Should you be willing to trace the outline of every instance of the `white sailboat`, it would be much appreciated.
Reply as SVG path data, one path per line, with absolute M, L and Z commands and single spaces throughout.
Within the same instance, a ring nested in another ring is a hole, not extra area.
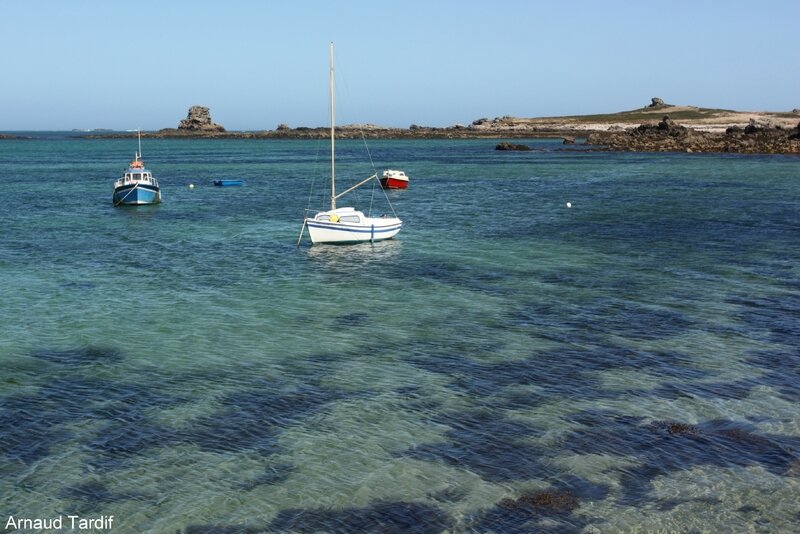
M 312 243 L 317 244 L 322 243 L 341 244 L 379 241 L 392 238 L 399 232 L 403 224 L 401 220 L 395 216 L 389 217 L 374 217 L 368 216 L 352 207 L 343 207 L 337 208 L 336 200 L 374 179 L 378 179 L 377 173 L 340 193 L 336 194 L 335 183 L 335 135 L 333 42 L 330 47 L 330 113 L 331 183 L 330 210 L 319 212 L 312 217 L 305 216 L 303 230 L 307 227 Z M 299 237 L 302 239 L 303 229 Z

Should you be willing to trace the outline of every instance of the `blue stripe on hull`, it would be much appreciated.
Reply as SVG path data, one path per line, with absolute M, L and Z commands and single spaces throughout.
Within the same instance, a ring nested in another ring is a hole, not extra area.
M 376 227 L 372 229 L 368 227 L 358 226 L 358 227 L 324 224 L 310 221 L 306 223 L 309 227 L 318 228 L 329 230 L 346 232 L 351 233 L 364 233 L 368 234 L 372 233 L 377 234 L 390 232 L 402 227 L 402 224 L 399 224 L 386 227 Z
M 380 226 L 349 225 L 347 224 L 307 220 L 306 222 L 312 242 L 314 243 L 335 244 L 341 244 L 360 243 L 372 241 L 379 241 L 392 238 L 399 232 L 402 227 L 402 222 Z
M 129 186 L 117 189 L 113 195 L 113 203 L 116 205 L 134 205 L 155 204 L 161 202 L 159 190 L 148 186 L 140 185 L 137 187 Z

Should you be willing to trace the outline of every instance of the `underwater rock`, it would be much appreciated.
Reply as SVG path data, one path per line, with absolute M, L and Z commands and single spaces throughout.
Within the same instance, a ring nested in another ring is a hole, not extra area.
M 671 435 L 686 435 L 690 436 L 699 434 L 699 430 L 696 426 L 684 423 L 659 421 L 657 421 L 651 424 L 651 428 L 655 431 L 665 431 Z
M 550 513 L 560 513 L 569 512 L 579 506 L 578 498 L 568 490 L 546 490 L 530 494 L 524 494 L 516 500 L 508 498 L 504 499 L 499 503 L 499 507 L 508 510 L 527 510 L 531 512 L 543 515 Z

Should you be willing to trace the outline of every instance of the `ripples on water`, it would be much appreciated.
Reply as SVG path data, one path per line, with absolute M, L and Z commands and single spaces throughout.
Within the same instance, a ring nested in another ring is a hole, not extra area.
M 797 158 L 561 152 L 555 142 L 534 141 L 543 152 L 495 153 L 492 141 L 382 141 L 370 146 L 376 161 L 411 175 L 411 189 L 388 194 L 406 225 L 398 240 L 350 247 L 295 247 L 310 184 L 324 182 L 318 142 L 147 140 L 144 159 L 165 188 L 162 206 L 114 210 L 110 188 L 132 148 L 126 140 L 59 140 L 0 142 L 4 232 L 0 240 L 0 317 L 5 328 L 0 353 L 0 511 L 20 517 L 115 515 L 115 532 L 371 532 L 653 530 L 791 531 L 798 520 L 800 322 L 800 195 Z M 371 172 L 357 167 L 359 143 L 342 142 L 341 177 Z M 211 188 L 215 178 L 243 178 L 244 188 Z M 357 206 L 369 203 L 370 190 L 360 192 Z

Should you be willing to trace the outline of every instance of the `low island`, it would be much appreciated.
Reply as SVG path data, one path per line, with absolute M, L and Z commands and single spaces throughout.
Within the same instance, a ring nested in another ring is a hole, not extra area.
M 593 150 L 623 151 L 718 152 L 770 154 L 800 154 L 800 109 L 784 112 L 748 112 L 672 105 L 654 97 L 644 108 L 610 114 L 538 118 L 499 117 L 494 119 L 480 118 L 467 125 L 457 124 L 446 127 L 432 127 L 413 124 L 407 128 L 384 127 L 372 124 L 354 124 L 338 126 L 336 134 L 338 138 L 431 139 L 439 138 L 456 139 L 489 138 L 493 139 L 562 138 L 565 145 L 573 145 L 578 139 Z M 177 128 L 167 128 L 152 132 L 142 133 L 142 137 L 161 138 L 260 138 L 291 139 L 324 138 L 331 134 L 328 127 L 292 127 L 282 123 L 273 130 L 249 131 L 230 131 L 212 121 L 209 108 L 201 106 L 192 106 Z M 128 137 L 136 134 L 124 133 L 85 135 L 89 138 Z M 505 142 L 506 149 L 519 150 L 523 145 Z

